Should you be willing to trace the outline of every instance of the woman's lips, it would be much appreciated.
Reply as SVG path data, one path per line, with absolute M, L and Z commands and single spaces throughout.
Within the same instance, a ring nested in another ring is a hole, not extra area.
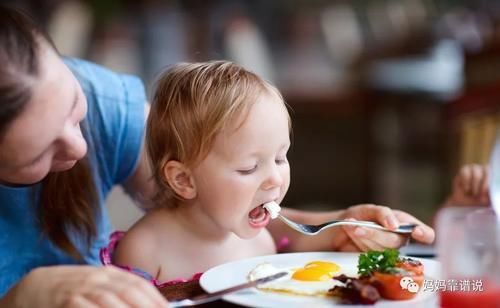
M 251 227 L 256 228 L 262 228 L 267 226 L 270 220 L 270 216 L 268 212 L 261 206 L 259 206 L 250 211 L 250 212 L 248 216 L 249 218 L 249 223 Z

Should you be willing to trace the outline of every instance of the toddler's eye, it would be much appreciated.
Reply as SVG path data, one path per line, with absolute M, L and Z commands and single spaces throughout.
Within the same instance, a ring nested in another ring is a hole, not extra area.
M 252 173 L 257 170 L 257 165 L 255 165 L 255 166 L 249 169 L 238 170 L 238 174 L 239 173 L 243 175 L 248 175 Z

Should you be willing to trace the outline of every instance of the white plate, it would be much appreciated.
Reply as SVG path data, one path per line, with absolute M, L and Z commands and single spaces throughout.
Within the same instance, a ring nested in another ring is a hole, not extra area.
M 316 260 L 331 261 L 340 265 L 343 270 L 355 273 L 357 268 L 358 253 L 311 252 L 305 253 L 297 253 L 279 254 L 264 256 L 241 260 L 220 265 L 213 268 L 205 272 L 200 279 L 200 284 L 203 289 L 210 293 L 239 284 L 247 282 L 247 276 L 250 271 L 258 265 L 265 262 L 269 262 L 276 267 L 293 267 L 302 266 L 308 262 Z M 222 297 L 226 301 L 245 306 L 254 307 L 330 307 L 336 304 L 336 299 L 331 297 L 294 296 L 294 295 L 281 294 L 261 291 L 255 288 L 251 288 L 233 293 Z M 404 301 L 397 301 L 381 300 L 377 302 L 376 307 L 410 307 L 414 308 L 419 307 L 437 307 L 437 297 L 435 293 L 430 291 L 421 290 L 415 299 Z M 424 272 L 427 279 L 436 279 L 439 277 L 440 267 L 438 261 L 423 259 L 419 259 L 424 265 Z

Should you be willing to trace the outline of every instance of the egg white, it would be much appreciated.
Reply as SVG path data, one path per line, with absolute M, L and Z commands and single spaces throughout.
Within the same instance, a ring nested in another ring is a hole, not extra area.
M 253 280 L 261 278 L 285 271 L 287 275 L 281 278 L 257 286 L 258 289 L 267 291 L 296 294 L 294 295 L 322 296 L 327 295 L 329 290 L 335 286 L 345 286 L 342 282 L 334 279 L 330 279 L 326 281 L 303 281 L 292 279 L 292 274 L 299 268 L 278 268 L 269 263 L 263 263 L 254 268 L 248 275 L 248 280 Z M 336 274 L 341 275 L 340 271 Z

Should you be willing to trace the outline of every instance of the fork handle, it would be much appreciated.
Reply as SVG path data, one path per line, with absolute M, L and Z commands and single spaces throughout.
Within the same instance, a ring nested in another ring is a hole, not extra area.
M 339 221 L 335 224 L 340 225 L 348 225 L 361 226 L 378 229 L 381 230 L 395 233 L 408 234 L 412 233 L 413 230 L 416 226 L 416 224 L 407 224 L 401 225 L 397 228 L 393 230 L 385 227 L 379 224 L 369 221 Z
M 182 300 L 169 302 L 168 308 L 174 308 L 192 306 L 199 304 L 189 299 L 184 299 Z

